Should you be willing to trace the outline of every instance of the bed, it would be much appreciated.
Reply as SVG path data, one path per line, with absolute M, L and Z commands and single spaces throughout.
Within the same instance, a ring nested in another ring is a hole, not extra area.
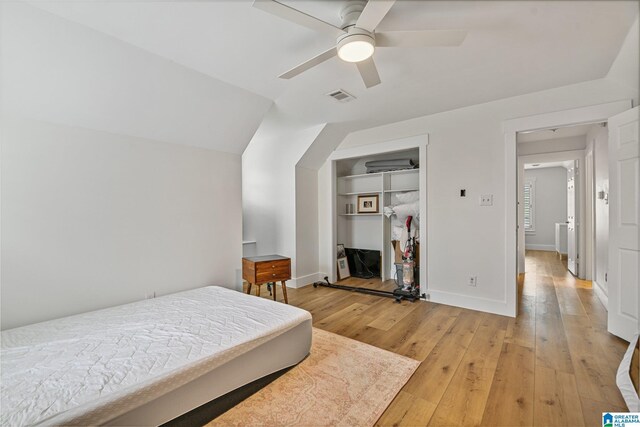
M 0 425 L 92 425 L 101 424 L 124 425 L 159 425 L 257 379 L 294 365 L 306 357 L 311 347 L 311 314 L 298 308 L 215 286 L 212 286 L 3 331 L 1 349 L 1 407 Z

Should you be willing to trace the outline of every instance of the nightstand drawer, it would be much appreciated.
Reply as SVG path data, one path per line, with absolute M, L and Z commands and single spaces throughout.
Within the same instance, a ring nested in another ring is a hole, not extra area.
M 258 274 L 269 271 L 278 270 L 288 270 L 290 266 L 290 260 L 274 260 L 259 262 L 255 264 L 256 271 Z
M 257 283 L 271 282 L 275 281 L 290 280 L 290 273 L 287 271 L 278 270 L 280 271 L 271 271 L 259 273 L 257 275 Z
M 273 281 L 288 280 L 290 277 L 290 262 L 288 261 L 282 261 L 262 262 L 256 264 L 256 275 L 257 283 L 265 281 Z

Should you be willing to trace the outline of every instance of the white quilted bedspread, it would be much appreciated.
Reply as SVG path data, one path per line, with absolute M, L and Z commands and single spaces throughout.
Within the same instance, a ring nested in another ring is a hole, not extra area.
M 62 424 L 100 424 L 156 398 L 196 378 L 311 318 L 308 312 L 294 307 L 247 295 L 228 289 L 212 286 L 9 330 L 2 332 L 1 353 L 1 425 Z

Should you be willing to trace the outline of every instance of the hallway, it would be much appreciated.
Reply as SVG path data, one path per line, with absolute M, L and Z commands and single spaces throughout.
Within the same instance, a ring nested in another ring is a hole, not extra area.
M 615 382 L 616 371 L 628 344 L 607 332 L 607 311 L 592 289 L 591 282 L 578 279 L 566 270 L 566 261 L 560 261 L 556 253 L 545 251 L 526 251 L 526 272 L 523 283 L 519 285 L 519 315 L 513 326 L 522 333 L 520 341 L 522 345 L 535 348 L 535 362 L 534 367 L 536 404 L 534 424 L 543 425 L 545 419 L 551 421 L 552 414 L 557 412 L 554 406 L 559 405 L 565 410 L 563 425 L 582 425 L 580 406 L 585 425 L 599 424 L 602 411 L 627 411 L 624 402 Z

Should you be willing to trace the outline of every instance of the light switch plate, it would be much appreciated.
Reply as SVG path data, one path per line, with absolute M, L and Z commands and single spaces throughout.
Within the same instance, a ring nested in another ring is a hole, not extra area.
M 492 206 L 493 204 L 493 195 L 491 194 L 484 194 L 480 196 L 480 205 L 483 206 Z

